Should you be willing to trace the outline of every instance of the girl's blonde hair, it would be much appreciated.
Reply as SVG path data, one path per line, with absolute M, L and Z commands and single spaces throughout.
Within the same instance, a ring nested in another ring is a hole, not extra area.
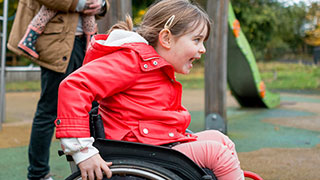
M 208 16 L 202 8 L 196 4 L 192 3 L 188 0 L 160 0 L 153 4 L 149 9 L 145 15 L 140 26 L 137 30 L 138 35 L 139 34 L 147 40 L 151 46 L 155 47 L 157 43 L 158 39 L 159 32 L 167 26 L 166 28 L 170 30 L 170 31 L 175 37 L 179 37 L 192 31 L 199 27 L 202 23 L 206 25 L 202 28 L 208 27 L 207 28 L 206 40 L 208 38 L 210 31 L 210 20 Z M 131 16 L 127 16 L 125 22 L 120 22 L 109 29 L 109 33 L 115 29 L 122 29 L 131 31 L 133 28 Z

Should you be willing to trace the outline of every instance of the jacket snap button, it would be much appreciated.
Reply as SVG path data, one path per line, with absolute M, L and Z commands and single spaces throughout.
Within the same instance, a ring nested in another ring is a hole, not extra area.
M 68 60 L 67 59 L 67 57 L 65 56 L 61 59 L 64 61 Z
M 148 134 L 148 129 L 144 128 L 143 131 L 144 134 Z
M 148 66 L 147 64 L 143 64 L 145 65 L 143 66 L 145 69 L 149 67 Z
M 59 118 L 56 123 L 58 126 L 61 122 L 61 120 Z
M 158 63 L 159 62 L 155 61 L 154 60 L 153 65 L 157 65 Z
M 171 137 L 174 137 L 174 133 L 169 133 L 170 138 Z

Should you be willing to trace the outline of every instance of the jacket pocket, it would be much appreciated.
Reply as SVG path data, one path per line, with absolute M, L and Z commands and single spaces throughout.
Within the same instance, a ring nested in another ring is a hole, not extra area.
M 139 131 L 141 136 L 144 137 L 153 139 L 164 140 L 174 140 L 183 137 L 183 135 L 177 131 L 177 129 L 173 127 L 166 124 L 160 123 L 156 121 L 147 121 L 147 122 L 142 120 L 142 121 L 139 122 Z

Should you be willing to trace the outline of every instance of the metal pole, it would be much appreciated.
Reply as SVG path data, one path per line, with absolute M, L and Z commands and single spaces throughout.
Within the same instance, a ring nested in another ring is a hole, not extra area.
M 129 14 L 132 18 L 132 0 L 110 0 L 110 7 L 106 15 L 102 18 L 97 21 L 99 33 L 106 33 L 112 25 L 116 24 L 120 19 L 121 21 L 125 20 L 126 13 L 127 14 Z
M 227 83 L 226 72 L 227 50 L 227 42 L 228 28 L 227 24 L 228 20 L 228 6 L 229 0 L 207 0 L 207 10 L 208 14 L 213 21 L 213 25 L 211 31 L 211 33 L 206 45 L 207 50 L 205 62 L 205 110 L 206 122 L 206 129 L 212 128 L 215 129 L 221 129 L 222 126 L 222 132 L 227 133 L 226 106 L 226 93 Z M 220 123 L 211 120 L 218 118 L 210 118 L 213 117 L 218 117 L 218 115 L 222 117 L 223 121 Z M 207 126 L 211 121 L 213 125 L 209 127 Z
M 2 129 L 2 123 L 4 122 L 5 118 L 5 68 L 6 50 L 7 33 L 7 29 L 8 11 L 8 0 L 4 0 L 2 26 L 2 32 L 1 37 L 2 35 L 1 56 L 1 73 L 0 82 L 1 86 L 0 99 L 0 129 Z

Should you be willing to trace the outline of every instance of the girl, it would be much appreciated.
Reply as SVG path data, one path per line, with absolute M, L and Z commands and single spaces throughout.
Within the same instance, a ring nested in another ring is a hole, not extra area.
M 136 33 L 132 31 L 132 21 L 128 16 L 126 23 L 122 22 L 112 27 L 108 35 L 96 35 L 89 46 L 83 66 L 68 77 L 60 84 L 58 104 L 58 116 L 56 122 L 56 137 L 61 139 L 62 147 L 67 154 L 71 154 L 81 170 L 82 178 L 93 180 L 95 175 L 98 179 L 102 179 L 102 170 L 110 178 L 111 172 L 108 167 L 112 164 L 104 161 L 97 150 L 92 146 L 93 140 L 90 136 L 88 113 L 91 107 L 91 102 L 95 100 L 99 101 L 99 113 L 102 117 L 107 139 L 111 139 L 138 142 L 156 145 L 176 144 L 173 148 L 185 154 L 202 167 L 210 168 L 220 180 L 239 180 L 244 178 L 236 152 L 234 144 L 230 139 L 218 131 L 212 130 L 191 134 L 185 132 L 190 122 L 190 114 L 181 104 L 182 86 L 175 78 L 175 73 L 189 74 L 194 61 L 199 59 L 206 50 L 203 43 L 208 38 L 210 30 L 210 19 L 202 9 L 186 0 L 162 0 L 155 4 L 149 9 Z
M 35 47 L 36 41 L 39 36 L 44 30 L 46 25 L 50 20 L 52 18 L 56 15 L 57 11 L 52 10 L 47 8 L 46 6 L 42 5 L 40 10 L 32 20 L 29 25 L 24 36 L 21 40 L 18 45 L 18 47 L 26 53 L 35 58 L 39 58 L 39 56 L 37 52 Z M 82 23 L 83 31 L 86 37 L 87 41 L 88 46 L 91 36 L 92 35 L 96 33 L 96 28 L 95 17 L 92 15 L 83 15 L 81 16 L 82 20 Z M 91 4 L 86 4 L 89 5 Z

